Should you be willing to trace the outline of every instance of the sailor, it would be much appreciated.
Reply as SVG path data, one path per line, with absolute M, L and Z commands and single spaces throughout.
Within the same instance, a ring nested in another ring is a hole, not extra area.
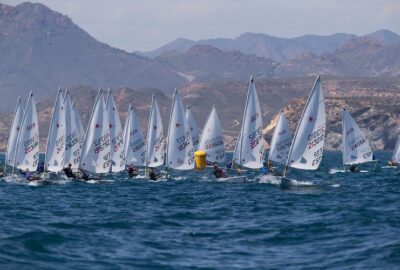
M 265 161 L 264 160 L 263 167 L 261 169 L 261 173 L 266 175 L 267 173 L 268 175 L 269 170 L 269 166 L 267 162 Z
M 44 166 L 44 162 L 40 162 L 38 165 L 38 167 L 37 171 L 39 174 L 43 173 L 45 169 Z
M 388 164 L 390 165 L 388 166 L 397 167 L 398 166 L 397 162 L 396 162 L 393 160 L 389 160 Z
M 217 162 L 215 162 L 213 168 L 213 172 L 215 177 L 218 178 L 222 178 L 226 177 L 225 172 L 223 169 L 219 168 Z
M 0 169 L 0 179 L 2 176 L 3 178 L 5 174 L 4 173 L 3 169 L 1 167 Z
M 155 168 L 150 168 L 149 175 L 150 180 L 157 180 L 158 176 L 159 177 L 156 173 L 154 169 Z
M 77 178 L 75 174 L 73 173 L 72 169 L 72 165 L 70 162 L 67 167 L 63 169 L 64 172 L 68 179 L 69 178 L 73 178 L 73 179 Z
M 131 164 L 129 165 L 128 166 L 127 171 L 130 178 L 131 178 L 138 175 L 138 169 Z
M 227 163 L 226 167 L 228 170 L 233 168 L 233 161 L 231 160 Z
M 350 167 L 350 172 L 359 172 L 359 169 L 357 165 L 356 164 L 352 164 Z
M 27 167 L 25 171 L 20 170 L 20 173 L 25 176 L 25 179 L 29 181 L 41 180 L 42 179 L 38 176 L 37 176 L 30 172 L 28 168 Z

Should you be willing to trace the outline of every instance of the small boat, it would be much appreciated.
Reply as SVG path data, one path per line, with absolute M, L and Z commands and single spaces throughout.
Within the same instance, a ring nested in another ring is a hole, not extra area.
M 14 167 L 24 172 L 28 170 L 30 172 L 36 172 L 38 167 L 39 161 L 39 134 L 38 117 L 34 98 L 32 92 L 30 92 L 29 96 L 23 115 L 20 126 L 16 143 L 14 161 Z
M 147 139 L 147 143 L 145 159 L 145 167 L 155 168 L 164 165 L 164 153 L 165 147 L 164 143 L 163 128 L 162 120 L 160 112 L 159 107 L 154 94 L 153 93 L 152 99 L 147 132 L 148 130 Z
M 264 146 L 262 132 L 263 132 L 262 115 L 258 96 L 252 76 L 249 83 L 249 84 L 241 129 L 235 148 L 233 156 L 232 165 L 237 164 L 239 169 L 243 167 L 254 170 L 260 169 L 263 167 L 264 155 Z
M 166 160 L 165 165 L 166 169 L 183 170 L 194 170 L 194 152 L 192 140 L 190 127 L 186 117 L 184 108 L 179 94 L 176 88 L 173 97 L 173 102 L 171 110 L 168 132 Z
M 19 96 L 17 102 L 13 118 L 12 126 L 11 126 L 8 138 L 7 149 L 6 153 L 5 162 L 6 166 L 9 166 L 14 167 L 15 165 L 15 158 L 17 142 L 17 139 L 20 129 L 24 111 L 22 105 L 21 99 Z M 6 169 L 5 172 L 6 174 Z
M 342 132 L 343 144 L 343 149 L 342 153 L 343 159 L 343 165 L 346 172 L 346 166 L 350 166 L 350 171 L 358 169 L 358 165 L 369 162 L 377 162 L 374 158 L 369 142 L 360 128 L 347 110 L 343 108 L 343 128 Z M 374 171 L 376 168 L 376 163 L 375 164 Z
M 270 145 L 269 153 L 267 163 L 269 165 L 273 162 L 280 164 L 285 164 L 288 156 L 292 140 L 292 133 L 289 124 L 289 122 L 285 116 L 283 110 L 281 110 L 278 119 L 277 124 L 274 131 Z M 267 175 L 262 175 L 260 181 L 263 182 L 267 182 L 276 183 L 276 177 L 279 177 L 280 173 L 273 167 L 269 166 L 269 170 Z
M 125 158 L 125 152 L 124 137 L 120 119 L 117 107 L 110 89 L 109 88 L 107 96 L 106 109 L 108 116 L 111 147 L 111 160 L 112 164 L 110 168 L 111 172 L 120 172 L 125 170 L 126 159 Z
M 63 97 L 61 94 L 61 89 L 59 88 L 57 94 L 49 129 L 46 151 L 45 160 L 45 171 L 56 173 L 62 172 L 64 165 L 65 152 L 66 140 L 66 122 Z
M 71 164 L 71 170 L 78 170 L 79 166 L 82 148 L 81 141 L 81 133 L 78 121 L 78 116 L 75 115 L 76 112 L 72 103 L 67 89 L 64 96 L 65 123 L 66 127 L 65 146 L 65 153 L 64 166 Z
M 124 137 L 126 161 L 126 165 L 132 165 L 136 167 L 141 167 L 145 166 L 146 152 L 146 148 L 143 134 L 138 117 L 137 117 L 131 104 L 130 103 L 128 111 L 128 116 L 125 124 L 124 131 Z
M 318 76 L 315 82 L 303 111 L 294 135 L 293 138 L 286 163 L 281 184 L 282 187 L 289 186 L 291 182 L 297 185 L 300 181 L 298 180 L 290 179 L 286 177 L 289 168 L 293 168 L 303 170 L 316 170 L 319 168 L 322 158 L 325 138 L 326 124 L 325 105 L 323 93 L 321 85 L 320 77 Z
M 109 172 L 112 164 L 111 155 L 111 147 L 109 121 L 103 94 L 102 89 L 99 89 L 96 99 L 86 131 L 80 164 L 80 170 L 93 174 L 104 174 Z

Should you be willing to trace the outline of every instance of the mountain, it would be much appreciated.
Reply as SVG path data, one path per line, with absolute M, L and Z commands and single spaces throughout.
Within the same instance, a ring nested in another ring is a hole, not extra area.
M 332 53 L 326 53 L 319 56 L 310 53 L 302 55 L 296 58 L 281 63 L 274 71 L 274 75 L 278 77 L 307 76 L 318 74 L 326 74 L 338 76 L 400 76 L 400 43 L 390 44 L 385 44 L 371 37 L 366 36 L 364 37 L 354 38 Z
M 264 34 L 254 33 L 245 33 L 233 39 L 225 38 L 209 39 L 196 41 L 179 38 L 153 51 L 142 53 L 144 56 L 155 57 L 167 52 L 172 51 L 185 52 L 195 45 L 209 45 L 225 51 L 239 51 L 245 54 L 254 55 L 261 57 L 268 58 L 280 62 L 297 56 L 301 54 L 310 52 L 318 55 L 325 52 L 331 52 L 338 48 L 356 35 L 338 33 L 333 35 L 327 36 L 307 35 L 294 38 L 284 38 L 276 37 Z
M 248 80 L 252 74 L 257 78 L 270 77 L 278 63 L 266 58 L 249 55 L 244 54 L 238 51 L 224 51 L 208 45 L 195 45 L 185 52 L 172 51 L 164 53 L 153 59 L 166 68 L 173 70 L 185 77 L 190 81 L 195 81 L 199 82 L 204 81 L 231 80 Z
M 364 36 L 369 37 L 370 37 L 379 41 L 385 44 L 387 44 L 392 45 L 400 42 L 400 37 L 398 34 L 391 31 L 382 29 L 383 30 L 379 30 L 366 35 Z
M 174 87 L 186 82 L 185 78 L 167 69 L 150 59 L 114 48 L 98 41 L 73 23 L 68 17 L 53 11 L 41 4 L 23 3 L 14 7 L 0 4 L 0 86 L 0 100 L 10 96 L 15 97 L 19 95 L 23 96 L 30 90 L 34 90 L 36 96 L 41 97 L 57 91 L 58 85 L 69 87 L 79 85 L 89 85 L 96 88 L 100 86 L 107 87 L 156 87 L 166 91 L 172 91 Z M 0 105 L 0 111 L 11 110 L 12 105 L 3 101 Z

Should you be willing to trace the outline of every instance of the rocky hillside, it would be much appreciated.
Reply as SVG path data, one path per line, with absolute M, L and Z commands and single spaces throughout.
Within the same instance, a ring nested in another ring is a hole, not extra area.
M 174 87 L 186 82 L 186 79 L 172 71 L 163 67 L 153 60 L 117 49 L 111 47 L 95 39 L 72 22 L 70 18 L 51 10 L 41 4 L 23 3 L 14 7 L 0 4 L 0 97 L 2 101 L 7 97 L 14 97 L 26 95 L 30 90 L 34 90 L 38 97 L 43 97 L 56 93 L 58 85 L 70 86 L 89 85 L 95 88 L 100 86 L 107 87 L 131 87 L 135 88 L 148 87 L 155 87 L 168 91 L 172 91 Z M 11 104 L 2 102 L 0 106 L 0 111 L 13 110 Z
M 370 137 L 374 142 L 377 149 L 389 149 L 393 147 L 398 134 L 397 129 L 400 119 L 400 109 L 398 105 L 400 101 L 400 79 L 392 78 L 350 78 L 322 77 L 324 93 L 327 99 L 328 130 L 327 139 L 327 149 L 337 149 L 340 145 L 341 119 L 341 109 L 346 105 L 363 128 L 369 128 Z M 185 85 L 179 90 L 185 105 L 190 105 L 199 127 L 202 128 L 212 106 L 216 106 L 224 131 L 225 139 L 228 149 L 232 149 L 241 125 L 243 110 L 248 86 L 247 82 L 227 81 L 206 83 L 193 83 Z M 294 128 L 303 108 L 305 100 L 314 82 L 314 77 L 292 79 L 275 79 L 255 81 L 263 113 L 262 117 L 266 126 L 265 133 L 268 142 L 276 121 L 276 114 L 283 106 Z M 124 122 L 129 103 L 132 103 L 142 123 L 142 128 L 146 133 L 148 114 L 150 109 L 151 95 L 155 92 L 162 114 L 165 132 L 167 132 L 167 125 L 171 103 L 171 96 L 167 96 L 161 90 L 148 88 L 138 89 L 121 88 L 113 91 L 122 120 Z M 96 90 L 89 87 L 76 87 L 69 90 L 73 100 L 76 104 L 81 113 L 84 125 L 86 125 L 95 99 Z M 42 150 L 46 141 L 48 128 L 55 96 L 38 99 L 37 105 L 39 113 Z M 0 118 L 0 150 L 4 150 L 11 121 L 11 114 L 2 114 Z
M 373 93 L 365 95 L 361 92 L 357 95 L 348 95 L 340 98 L 339 95 L 327 97 L 326 100 L 327 126 L 326 142 L 325 149 L 335 151 L 341 150 L 342 140 L 342 111 L 344 107 L 350 112 L 371 143 L 373 150 L 393 150 L 400 132 L 400 108 L 398 105 L 400 101 L 400 91 L 395 92 Z M 291 123 L 292 130 L 294 132 L 296 124 L 300 117 L 305 104 L 306 98 L 292 100 L 284 109 L 285 113 Z M 279 115 L 276 114 L 264 131 L 265 138 L 269 143 Z M 374 92 L 368 90 L 365 92 Z

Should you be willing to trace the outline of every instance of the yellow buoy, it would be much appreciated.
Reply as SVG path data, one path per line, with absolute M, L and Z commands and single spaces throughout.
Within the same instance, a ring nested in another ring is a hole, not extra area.
M 201 170 L 206 168 L 206 152 L 202 151 L 197 151 L 194 153 L 195 163 L 196 169 Z

